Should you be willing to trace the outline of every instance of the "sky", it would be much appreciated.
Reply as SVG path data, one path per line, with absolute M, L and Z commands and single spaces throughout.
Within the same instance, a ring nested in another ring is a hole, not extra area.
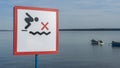
M 33 7 L 50 8 L 57 8 L 59 11 L 59 27 L 60 29 L 69 28 L 120 28 L 120 0 L 0 0 L 0 21 L 1 19 L 0 26 L 0 30 L 5 29 L 13 30 L 13 7 L 16 6 L 29 6 Z

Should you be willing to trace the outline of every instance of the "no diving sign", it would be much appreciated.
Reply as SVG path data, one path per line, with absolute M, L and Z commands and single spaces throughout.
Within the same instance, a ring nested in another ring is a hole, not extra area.
M 41 54 L 57 54 L 58 52 L 58 9 L 42 8 L 31 7 L 19 6 L 15 6 L 14 9 L 14 55 L 24 55 Z

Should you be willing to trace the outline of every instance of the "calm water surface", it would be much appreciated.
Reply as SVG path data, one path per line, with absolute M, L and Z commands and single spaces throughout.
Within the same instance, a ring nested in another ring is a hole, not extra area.
M 65 31 L 61 32 L 60 31 L 59 42 L 59 54 L 55 55 L 39 55 L 39 68 L 120 68 L 120 48 L 116 47 L 115 48 L 111 47 L 110 43 L 114 40 L 116 41 L 120 41 L 120 31 L 71 31 L 63 32 Z M 0 32 L 0 68 L 34 68 L 34 55 L 20 56 L 13 56 L 13 32 Z M 93 38 L 99 40 L 103 40 L 105 44 L 102 46 L 93 46 L 90 44 L 90 40 L 93 39 Z

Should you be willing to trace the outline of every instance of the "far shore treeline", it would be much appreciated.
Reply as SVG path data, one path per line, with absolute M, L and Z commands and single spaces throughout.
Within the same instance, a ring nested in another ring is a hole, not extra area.
M 120 28 L 86 28 L 84 29 L 59 29 L 59 31 L 120 31 Z
M 59 29 L 59 31 L 120 31 L 120 28 L 90 28 L 78 29 L 72 28 L 74 29 L 68 28 L 70 29 Z M 14 31 L 12 30 L 0 30 L 1 31 Z

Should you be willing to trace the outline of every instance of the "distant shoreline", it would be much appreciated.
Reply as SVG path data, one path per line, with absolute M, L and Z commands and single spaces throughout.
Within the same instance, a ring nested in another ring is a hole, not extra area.
M 0 30 L 1 32 L 5 32 L 12 31 L 14 30 Z
M 117 28 L 112 29 L 114 28 L 95 28 L 93 29 L 59 29 L 59 31 L 120 31 L 120 28 L 117 29 Z
M 59 29 L 59 31 L 120 31 L 120 28 L 89 28 L 91 29 L 87 28 L 85 29 Z M 12 30 L 0 30 L 1 32 L 14 31 Z

